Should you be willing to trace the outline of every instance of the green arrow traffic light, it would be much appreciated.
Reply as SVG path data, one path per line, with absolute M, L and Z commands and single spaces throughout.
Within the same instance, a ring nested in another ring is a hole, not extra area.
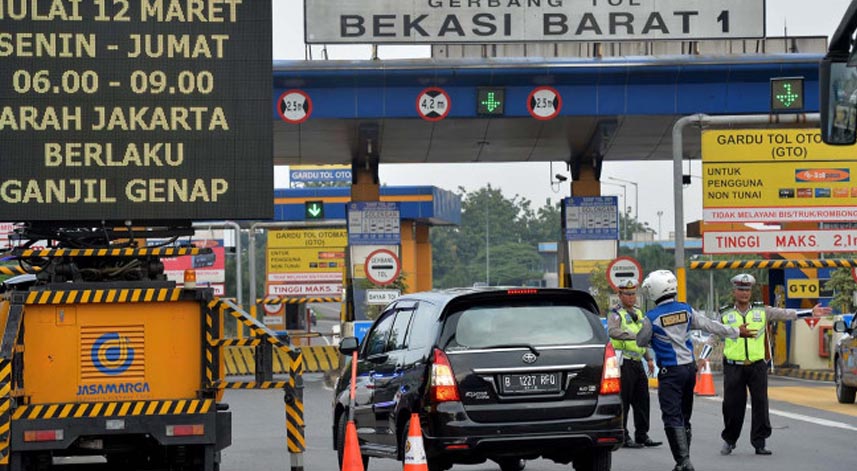
M 305 201 L 305 220 L 324 219 L 324 206 L 322 201 Z
M 771 80 L 771 107 L 772 111 L 795 111 L 804 109 L 804 82 L 802 78 L 775 78 Z

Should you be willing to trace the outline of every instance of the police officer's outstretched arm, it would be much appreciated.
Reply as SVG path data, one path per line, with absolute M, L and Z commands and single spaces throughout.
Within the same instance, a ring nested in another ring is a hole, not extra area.
M 756 330 L 747 329 L 746 324 L 742 324 L 738 329 L 707 318 L 694 311 L 692 314 L 691 328 L 701 330 L 721 337 L 732 338 L 736 338 L 740 337 L 745 338 L 756 336 Z

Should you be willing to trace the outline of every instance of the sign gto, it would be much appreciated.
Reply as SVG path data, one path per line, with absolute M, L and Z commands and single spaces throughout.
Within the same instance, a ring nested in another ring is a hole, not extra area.
M 309 44 L 328 43 L 388 43 L 411 44 L 559 41 L 622 41 L 635 40 L 755 38 L 765 36 L 765 0 L 759 0 L 592 0 L 304 0 L 305 14 L 305 42 Z

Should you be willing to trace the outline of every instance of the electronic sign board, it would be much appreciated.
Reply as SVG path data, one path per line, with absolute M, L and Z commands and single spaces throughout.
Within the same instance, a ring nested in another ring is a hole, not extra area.
M 212 0 L 193 2 L 173 0 L 0 2 L 0 124 L 0 221 L 49 220 L 255 219 L 273 217 L 272 107 L 271 0 Z

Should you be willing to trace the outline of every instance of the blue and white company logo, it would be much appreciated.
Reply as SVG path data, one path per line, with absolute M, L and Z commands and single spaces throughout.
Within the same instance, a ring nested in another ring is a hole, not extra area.
M 117 400 L 132 398 L 139 398 L 151 392 L 149 383 L 145 379 L 144 365 L 135 365 L 135 361 L 140 362 L 145 360 L 144 331 L 141 326 L 134 326 L 103 334 L 94 329 L 82 331 L 82 343 L 81 356 L 82 364 L 81 377 L 82 383 L 78 385 L 77 396 L 99 396 L 103 399 L 109 398 Z
M 121 374 L 126 371 L 133 363 L 135 355 L 135 350 L 130 345 L 130 341 L 127 337 L 123 337 L 114 331 L 103 335 L 94 342 L 90 352 L 92 363 L 101 373 L 112 376 Z

